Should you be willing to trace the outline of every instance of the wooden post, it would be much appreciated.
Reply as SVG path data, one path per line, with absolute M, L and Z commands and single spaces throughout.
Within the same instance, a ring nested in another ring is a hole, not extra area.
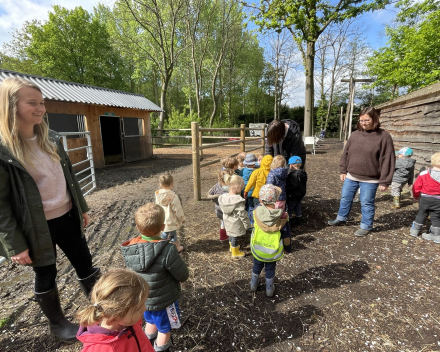
M 351 99 L 350 114 L 349 122 L 349 126 L 348 139 L 351 135 L 352 131 L 352 121 L 353 117 L 354 101 L 355 87 L 355 83 L 353 79 L 353 78 L 351 79 L 352 83 Z
M 203 132 L 201 131 L 199 131 L 199 145 L 202 145 L 203 144 L 202 140 L 202 136 Z M 203 160 L 203 150 L 200 150 L 200 160 Z
M 194 199 L 197 200 L 201 200 L 201 190 L 200 167 L 200 162 L 199 139 L 199 126 L 198 122 L 191 122 L 192 147 L 192 153 L 193 175 Z
M 345 107 L 341 106 L 340 122 L 340 140 L 342 140 L 343 124 L 343 112 L 344 108 Z
M 240 137 L 241 141 L 240 146 L 240 152 L 245 152 L 245 129 L 246 125 L 245 124 L 241 124 L 240 127 Z
M 262 152 L 263 156 L 265 153 L 265 127 L 267 126 L 263 126 L 262 133 L 261 131 L 262 143 L 261 141 L 262 148 Z

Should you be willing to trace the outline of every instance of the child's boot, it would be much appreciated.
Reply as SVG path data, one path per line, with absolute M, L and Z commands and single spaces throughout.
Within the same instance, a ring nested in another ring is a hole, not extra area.
M 435 243 L 440 243 L 440 227 L 436 227 L 432 226 L 430 228 L 430 232 L 428 233 L 424 233 L 422 234 L 422 238 L 429 240 L 431 240 Z
M 230 239 L 228 238 L 230 237 L 228 237 L 225 229 L 220 229 L 220 241 L 222 241 L 222 242 Z
M 253 292 L 257 291 L 257 289 L 259 282 L 259 275 L 253 272 L 252 273 L 251 283 L 250 286 L 250 290 Z
M 172 344 L 172 340 L 170 337 L 170 340 L 164 345 L 157 346 L 157 339 L 154 343 L 154 351 L 157 352 L 170 352 L 171 350 Z
M 274 281 L 274 277 L 270 279 L 266 278 L 266 296 L 268 297 L 272 297 L 274 294 L 275 288 Z
M 296 217 L 291 217 L 289 220 L 289 224 L 291 229 L 296 226 Z
M 400 208 L 400 196 L 397 196 L 393 197 L 393 203 L 392 208 L 394 209 L 396 209 Z
M 150 342 L 151 346 L 154 346 L 155 342 L 155 341 L 157 338 L 158 332 L 156 331 L 155 333 L 151 334 L 149 334 L 145 332 Z
M 414 237 L 418 237 L 421 229 L 422 228 L 422 224 L 419 224 L 414 221 L 410 230 L 410 236 Z
M 241 258 L 245 256 L 245 253 L 240 251 L 240 246 L 234 247 L 231 246 L 232 256 L 234 258 Z
M 297 227 L 301 227 L 303 224 L 303 217 L 301 216 L 297 216 L 296 219 L 296 225 Z

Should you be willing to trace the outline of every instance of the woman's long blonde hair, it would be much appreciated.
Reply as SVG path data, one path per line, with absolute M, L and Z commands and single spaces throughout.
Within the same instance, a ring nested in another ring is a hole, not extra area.
M 114 318 L 122 318 L 127 315 L 130 311 L 138 306 L 147 299 L 149 292 L 149 285 L 142 277 L 133 271 L 128 269 L 113 269 L 102 275 L 94 287 L 91 293 L 91 303 L 84 309 L 77 314 L 80 325 L 85 326 L 95 325 L 105 319 L 111 322 Z
M 30 151 L 25 141 L 20 135 L 18 131 L 17 111 L 18 95 L 19 90 L 25 87 L 33 88 L 42 93 L 41 89 L 33 83 L 24 79 L 18 78 L 6 78 L 0 86 L 0 144 L 7 148 L 14 158 L 23 165 L 30 162 L 29 153 Z M 58 162 L 61 159 L 57 153 L 57 147 L 55 143 L 49 140 L 48 132 L 49 128 L 44 118 L 41 123 L 34 126 L 34 131 L 37 136 L 38 144 L 41 149 L 50 155 L 53 160 Z

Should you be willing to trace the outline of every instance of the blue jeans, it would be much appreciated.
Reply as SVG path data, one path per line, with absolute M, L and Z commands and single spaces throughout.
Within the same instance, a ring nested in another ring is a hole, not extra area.
M 271 279 L 275 276 L 276 262 L 277 261 L 271 262 L 264 262 L 260 261 L 255 258 L 253 258 L 253 265 L 252 272 L 258 275 L 262 272 L 263 268 L 265 268 L 265 276 L 267 279 Z
M 361 219 L 360 228 L 366 230 L 371 230 L 372 228 L 375 212 L 375 197 L 377 189 L 379 185 L 378 183 L 357 182 L 346 178 L 343 185 L 341 195 L 340 206 L 337 217 L 337 220 L 346 221 L 351 209 L 356 192 L 360 187 L 360 197 L 362 218 Z
M 174 231 L 164 232 L 162 232 L 161 237 L 163 239 L 170 239 L 172 243 L 177 241 L 177 235 L 176 230 L 172 230 Z

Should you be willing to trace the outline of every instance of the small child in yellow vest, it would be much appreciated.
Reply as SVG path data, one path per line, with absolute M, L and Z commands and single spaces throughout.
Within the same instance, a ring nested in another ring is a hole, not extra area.
M 252 270 L 251 291 L 255 292 L 258 286 L 260 273 L 265 267 L 266 287 L 266 296 L 272 297 L 275 290 L 274 282 L 276 262 L 282 258 L 284 253 L 292 253 L 290 229 L 287 213 L 282 209 L 275 209 L 275 205 L 281 193 L 281 189 L 271 184 L 268 184 L 261 187 L 259 194 L 260 203 L 254 210 L 254 227 L 251 238 L 251 250 L 254 258 L 254 262 Z

